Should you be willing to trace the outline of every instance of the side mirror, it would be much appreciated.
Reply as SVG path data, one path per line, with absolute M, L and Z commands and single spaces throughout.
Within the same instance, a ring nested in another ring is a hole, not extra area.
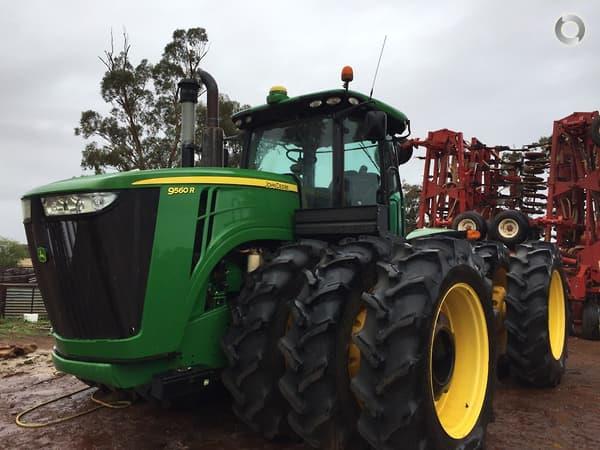
M 413 154 L 413 146 L 409 144 L 406 140 L 401 140 L 403 141 L 398 141 L 394 142 L 394 147 L 396 154 L 397 160 L 399 165 L 403 165 L 410 160 Z
M 365 140 L 378 141 L 385 139 L 387 132 L 387 115 L 382 111 L 370 111 L 366 113 L 364 121 L 363 136 Z

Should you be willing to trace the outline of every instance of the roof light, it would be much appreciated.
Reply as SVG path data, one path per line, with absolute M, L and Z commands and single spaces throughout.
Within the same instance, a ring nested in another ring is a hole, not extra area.
M 309 103 L 309 107 L 314 108 L 316 108 L 322 105 L 322 101 L 320 100 L 314 100 Z
M 331 97 L 327 99 L 326 102 L 328 105 L 333 106 L 338 104 L 341 102 L 341 98 L 339 97 Z
M 357 98 L 353 97 L 349 97 L 348 100 L 349 103 L 353 105 L 358 105 L 360 102 Z
M 242 120 L 241 119 L 237 119 L 234 123 L 235 126 L 239 128 L 242 124 Z
M 248 116 L 245 118 L 245 122 L 248 124 L 252 122 L 252 116 Z
M 341 79 L 344 83 L 348 83 L 352 81 L 353 81 L 353 70 L 351 66 L 344 66 L 341 73 Z
M 287 90 L 284 86 L 276 85 L 271 88 L 267 97 L 267 103 L 269 104 L 278 103 L 284 100 L 288 99 Z

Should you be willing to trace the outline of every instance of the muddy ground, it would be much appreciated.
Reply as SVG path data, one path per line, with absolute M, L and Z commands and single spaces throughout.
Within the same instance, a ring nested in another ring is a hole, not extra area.
M 276 449 L 307 450 L 303 445 L 291 443 L 268 443 L 245 428 L 231 413 L 227 396 L 220 391 L 208 394 L 198 400 L 195 408 L 166 410 L 149 403 L 138 403 L 124 410 L 102 409 L 69 422 L 41 429 L 23 429 L 15 426 L 15 416 L 21 411 L 35 404 L 84 387 L 82 383 L 70 376 L 55 372 L 50 361 L 51 339 L 47 337 L 21 338 L 13 335 L 11 342 L 29 343 L 34 342 L 39 346 L 38 350 L 23 357 L 0 362 L 0 448 L 45 448 L 76 449 L 95 448 L 238 449 L 242 450 L 259 449 L 267 450 Z M 570 355 L 567 373 L 562 384 L 554 390 L 535 390 L 525 389 L 515 384 L 501 384 L 498 388 L 495 401 L 495 422 L 489 426 L 487 442 L 490 449 L 600 449 L 600 343 L 570 338 Z M 91 407 L 88 391 L 48 408 L 41 414 L 35 413 L 26 419 L 33 421 L 68 414 Z

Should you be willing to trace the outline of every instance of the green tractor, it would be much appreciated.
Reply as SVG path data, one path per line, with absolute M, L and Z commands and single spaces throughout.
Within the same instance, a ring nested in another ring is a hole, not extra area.
M 478 233 L 424 229 L 405 237 L 405 220 L 399 168 L 413 153 L 402 145 L 411 128 L 405 115 L 389 105 L 348 89 L 352 70 L 343 69 L 344 88 L 289 98 L 284 88 L 272 88 L 265 105 L 239 112 L 232 117 L 244 142 L 240 169 L 226 168 L 223 133 L 218 124 L 218 88 L 212 76 L 200 70 L 199 77 L 208 90 L 206 130 L 200 153 L 193 140 L 198 81 L 182 80 L 182 167 L 74 178 L 34 189 L 23 197 L 24 222 L 31 254 L 56 341 L 53 353 L 55 367 L 88 383 L 163 401 L 185 395 L 219 377 L 231 394 L 235 415 L 268 438 L 298 435 L 314 448 L 477 448 L 484 445 L 486 428 L 491 418 L 495 375 L 509 373 L 533 387 L 558 385 L 565 370 L 568 315 L 560 258 L 552 244 L 531 241 L 509 250 L 501 244 L 476 240 Z

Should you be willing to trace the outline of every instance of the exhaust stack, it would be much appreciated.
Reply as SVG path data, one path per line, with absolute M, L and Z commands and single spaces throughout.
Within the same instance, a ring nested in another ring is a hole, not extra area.
M 207 91 L 207 102 L 206 125 L 203 136 L 200 165 L 206 167 L 224 167 L 223 129 L 219 127 L 219 95 L 217 83 L 209 73 L 198 69 L 198 74 Z M 193 167 L 195 154 L 197 150 L 195 139 L 196 104 L 200 85 L 196 79 L 184 79 L 179 83 L 180 93 L 180 102 L 182 106 L 181 144 L 182 160 L 182 167 Z
M 184 79 L 179 82 L 179 100 L 182 106 L 181 125 L 181 167 L 193 167 L 195 154 L 197 149 L 195 141 L 196 106 L 200 84 L 194 79 Z

